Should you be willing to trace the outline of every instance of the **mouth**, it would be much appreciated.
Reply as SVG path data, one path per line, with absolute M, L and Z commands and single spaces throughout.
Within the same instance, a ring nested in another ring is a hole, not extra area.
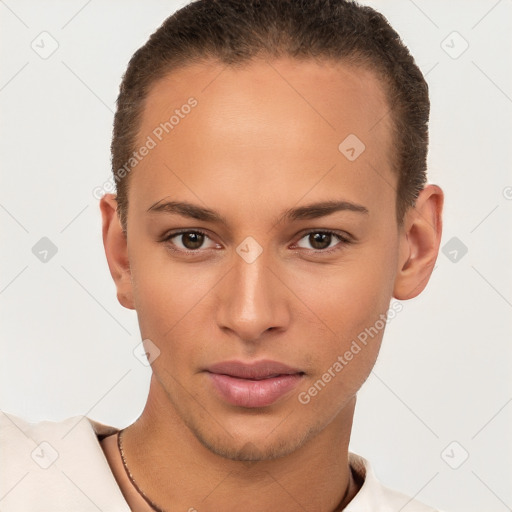
M 240 407 L 253 408 L 269 406 L 298 386 L 306 372 L 275 361 L 264 360 L 250 364 L 237 361 L 229 361 L 216 364 L 209 367 L 206 371 L 215 390 L 222 399 L 232 405 Z

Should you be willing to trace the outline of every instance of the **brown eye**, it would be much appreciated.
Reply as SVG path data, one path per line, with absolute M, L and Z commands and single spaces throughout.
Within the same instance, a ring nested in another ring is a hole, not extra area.
M 189 250 L 193 250 L 197 249 L 201 247 L 204 241 L 205 236 L 201 233 L 195 232 L 191 232 L 187 233 L 184 233 L 180 235 L 182 238 L 182 243 L 185 248 Z
M 340 234 L 329 231 L 321 231 L 311 231 L 302 237 L 297 244 L 298 247 L 324 253 L 328 253 L 342 248 L 351 243 L 350 239 Z
M 331 242 L 332 238 L 332 234 L 328 233 L 310 233 L 309 236 L 309 241 L 314 250 L 322 250 L 328 248 Z
M 215 243 L 210 238 L 207 234 L 200 231 L 190 230 L 188 231 L 184 231 L 172 233 L 165 237 L 163 241 L 172 245 L 179 250 L 185 252 L 190 251 L 199 252 L 198 249 L 206 249 L 215 247 Z M 210 242 L 210 246 L 207 245 L 208 241 Z

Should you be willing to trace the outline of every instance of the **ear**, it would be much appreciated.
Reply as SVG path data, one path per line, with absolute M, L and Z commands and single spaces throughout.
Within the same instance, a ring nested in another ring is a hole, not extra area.
M 427 185 L 420 193 L 414 206 L 405 213 L 400 235 L 399 264 L 394 286 L 393 295 L 397 300 L 404 300 L 416 297 L 423 291 L 432 273 L 438 254 L 442 231 L 442 211 L 444 199 L 443 191 L 436 185 Z
M 120 304 L 129 309 L 135 309 L 133 298 L 133 293 L 129 260 L 127 246 L 127 239 L 122 229 L 117 212 L 117 197 L 113 194 L 105 194 L 100 201 L 100 207 L 102 218 L 102 230 L 103 242 L 110 272 L 117 288 L 117 297 Z

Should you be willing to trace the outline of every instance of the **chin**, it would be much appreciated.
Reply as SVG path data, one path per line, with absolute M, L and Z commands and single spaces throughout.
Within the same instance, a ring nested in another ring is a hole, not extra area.
M 224 458 L 235 461 L 256 462 L 267 461 L 282 458 L 296 451 L 303 443 L 299 441 L 287 439 L 275 439 L 272 441 L 261 442 L 258 440 L 236 443 L 233 439 L 228 437 L 222 440 L 196 436 L 201 444 L 213 453 Z
M 320 427 L 306 429 L 290 428 L 291 424 L 279 430 L 279 426 L 267 434 L 260 429 L 257 435 L 238 433 L 232 434 L 218 425 L 218 431 L 205 428 L 203 423 L 201 426 L 191 424 L 187 422 L 188 427 L 200 443 L 211 452 L 223 458 L 235 461 L 256 462 L 268 461 L 285 457 L 300 449 L 303 445 L 319 431 Z

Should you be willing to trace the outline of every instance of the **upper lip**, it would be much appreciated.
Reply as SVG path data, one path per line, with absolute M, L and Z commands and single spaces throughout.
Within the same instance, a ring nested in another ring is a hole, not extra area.
M 268 360 L 260 360 L 260 361 L 249 363 L 244 363 L 240 361 L 226 361 L 215 364 L 207 368 L 208 373 L 222 374 L 238 378 L 255 379 L 262 379 L 281 375 L 304 374 L 301 370 L 276 361 Z

